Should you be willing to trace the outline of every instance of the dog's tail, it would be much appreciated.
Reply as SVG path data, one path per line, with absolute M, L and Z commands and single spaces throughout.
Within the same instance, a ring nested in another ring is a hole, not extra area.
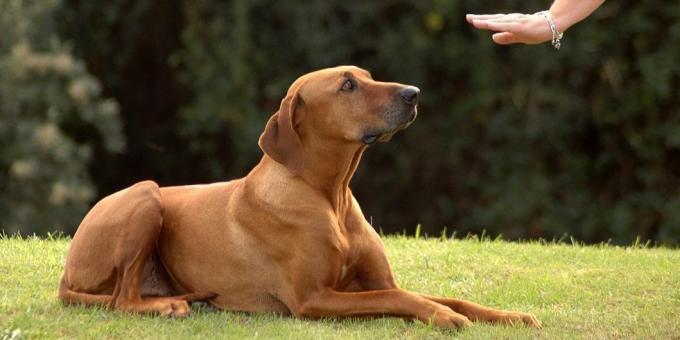
M 69 288 L 65 276 L 63 276 L 60 283 L 59 292 L 59 297 L 65 305 L 71 305 L 79 304 L 87 306 L 97 305 L 106 306 L 110 306 L 113 299 L 113 295 L 103 295 L 75 292 Z M 196 293 L 190 293 L 174 297 L 176 298 L 184 300 L 188 302 L 209 300 L 217 296 L 217 294 L 212 292 L 200 292 Z
M 67 282 L 66 278 L 64 273 L 60 282 L 59 291 L 59 297 L 65 305 L 81 304 L 86 306 L 97 305 L 109 305 L 112 300 L 112 295 L 99 295 L 76 292 L 70 289 Z
M 199 292 L 197 293 L 190 293 L 178 296 L 176 297 L 183 300 L 186 300 L 187 302 L 198 301 L 202 301 L 209 300 L 215 298 L 218 294 L 211 292 Z

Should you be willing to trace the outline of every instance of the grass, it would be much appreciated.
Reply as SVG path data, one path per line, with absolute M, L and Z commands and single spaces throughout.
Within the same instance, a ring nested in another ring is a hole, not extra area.
M 534 313 L 545 324 L 541 331 L 527 328 L 477 324 L 463 331 L 448 331 L 394 318 L 327 320 L 315 321 L 270 315 L 215 311 L 208 308 L 198 308 L 186 319 L 131 315 L 99 308 L 65 307 L 58 301 L 56 293 L 69 239 L 46 240 L 35 238 L 0 237 L 0 338 L 22 337 L 33 338 L 283 338 L 298 339 L 456 338 L 471 339 L 504 338 L 542 338 L 549 339 L 572 338 L 641 338 L 680 339 L 680 250 L 661 248 L 568 245 L 551 243 L 460 240 L 418 239 L 397 236 L 384 238 L 389 258 L 398 281 L 404 288 L 425 293 L 458 297 L 497 307 Z

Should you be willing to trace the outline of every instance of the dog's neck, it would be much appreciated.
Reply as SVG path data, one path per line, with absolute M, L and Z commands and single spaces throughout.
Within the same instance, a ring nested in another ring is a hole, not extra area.
M 349 189 L 349 183 L 357 168 L 366 146 L 341 140 L 330 142 L 326 140 L 321 143 L 314 143 L 314 141 L 308 141 L 305 144 L 305 164 L 299 176 L 311 186 L 323 193 L 328 199 L 335 211 L 341 216 L 344 211 L 351 206 L 352 195 Z
M 287 176 L 296 177 L 312 189 L 318 192 L 327 199 L 340 220 L 345 218 L 347 210 L 352 204 L 352 195 L 349 187 L 349 183 L 359 163 L 366 146 L 341 140 L 331 141 L 326 140 L 317 142 L 306 140 L 304 144 L 304 164 L 300 172 L 294 174 L 282 164 L 265 154 L 259 163 L 246 178 L 246 183 L 252 174 L 259 173 L 266 179 L 270 179 L 277 183 L 281 183 L 280 176 Z M 298 194 L 298 190 L 292 190 L 288 187 L 270 183 L 261 192 L 270 193 L 274 190 L 281 190 L 287 194 Z M 249 186 L 253 188 L 258 186 Z

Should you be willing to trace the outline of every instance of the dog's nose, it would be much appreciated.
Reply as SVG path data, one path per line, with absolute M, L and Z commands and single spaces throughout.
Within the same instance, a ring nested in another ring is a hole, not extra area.
M 418 97 L 420 90 L 419 88 L 413 86 L 409 86 L 402 90 L 401 90 L 399 94 L 402 100 L 407 104 L 412 105 L 417 103 L 418 101 Z

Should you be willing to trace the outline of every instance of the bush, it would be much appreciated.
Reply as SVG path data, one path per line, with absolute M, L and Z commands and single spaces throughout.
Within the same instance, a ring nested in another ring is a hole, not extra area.
M 119 152 L 125 149 L 116 101 L 100 97 L 101 84 L 87 72 L 83 62 L 73 57 L 68 48 L 55 34 L 54 10 L 62 4 L 57 0 L 36 1 L 4 1 L 0 11 L 0 31 L 4 32 L 0 45 L 0 211 L 2 227 L 7 232 L 21 231 L 26 233 L 61 230 L 70 231 L 75 228 L 97 193 L 88 173 L 88 168 L 94 152 Z
M 100 171 L 102 190 L 116 189 L 148 176 L 164 184 L 203 182 L 241 176 L 261 157 L 255 143 L 267 117 L 274 112 L 288 85 L 299 75 L 318 68 L 351 63 L 370 69 L 376 78 L 418 85 L 424 92 L 418 122 L 389 143 L 370 149 L 352 185 L 369 219 L 386 232 L 401 231 L 422 223 L 423 232 L 438 234 L 443 225 L 461 232 L 504 233 L 508 238 L 571 235 L 589 241 L 629 242 L 638 235 L 670 243 L 680 242 L 680 63 L 680 12 L 676 3 L 655 4 L 630 0 L 607 3 L 590 18 L 567 32 L 560 52 L 547 45 L 502 47 L 491 44 L 489 33 L 472 30 L 463 19 L 466 12 L 537 11 L 548 5 L 543 1 L 498 1 L 491 5 L 469 0 L 402 1 L 276 1 L 265 0 L 134 2 L 120 0 L 97 3 L 72 0 L 64 10 L 60 32 L 74 43 L 78 55 L 86 59 L 93 73 L 105 80 L 105 90 L 121 102 L 121 112 L 130 123 L 125 137 L 134 148 L 114 166 Z
M 436 235 L 444 224 L 460 231 L 502 233 L 510 237 L 550 237 L 567 233 L 591 241 L 612 239 L 627 243 L 638 235 L 676 243 L 680 234 L 679 185 L 680 97 L 679 82 L 680 26 L 677 5 L 658 6 L 629 1 L 604 5 L 595 16 L 567 33 L 563 50 L 558 53 L 549 46 L 515 46 L 511 48 L 492 46 L 487 32 L 473 32 L 463 20 L 464 13 L 500 10 L 539 10 L 544 2 L 518 4 L 510 1 L 483 8 L 475 2 L 436 1 L 430 2 L 414 1 L 347 3 L 339 1 L 307 2 L 234 1 L 226 3 L 216 1 L 189 8 L 183 37 L 184 49 L 178 53 L 192 98 L 183 110 L 185 127 L 201 126 L 216 132 L 190 136 L 199 143 L 219 140 L 225 133 L 215 131 L 214 122 L 227 129 L 243 159 L 250 160 L 260 152 L 240 146 L 253 145 L 264 120 L 295 76 L 314 69 L 341 64 L 357 64 L 372 70 L 376 78 L 414 84 L 424 89 L 420 120 L 390 143 L 371 149 L 352 187 L 376 226 L 390 232 L 424 223 L 423 231 Z M 246 172 L 237 161 L 223 166 L 240 168 L 237 173 Z

